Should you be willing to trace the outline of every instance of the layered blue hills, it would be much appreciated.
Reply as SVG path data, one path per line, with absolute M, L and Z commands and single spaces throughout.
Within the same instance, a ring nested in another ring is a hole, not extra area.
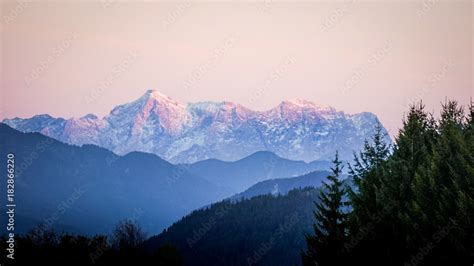
M 15 174 L 16 232 L 24 232 L 41 223 L 46 228 L 84 234 L 109 233 L 118 221 L 125 219 L 136 220 L 149 235 L 158 233 L 191 211 L 232 196 L 261 181 L 278 178 L 301 175 L 317 170 L 327 169 L 328 162 L 316 162 L 308 163 L 283 159 L 270 152 L 258 152 L 235 162 L 227 162 L 216 160 L 208 160 L 191 164 L 174 165 L 154 154 L 139 152 L 133 152 L 120 156 L 106 149 L 92 145 L 77 146 L 63 143 L 38 133 L 23 133 L 0 123 L 0 156 L 5 159 L 9 152 L 15 155 Z M 6 179 L 1 179 L 0 184 L 2 190 L 6 190 Z M 0 171 L 6 172 L 6 164 L 0 164 Z

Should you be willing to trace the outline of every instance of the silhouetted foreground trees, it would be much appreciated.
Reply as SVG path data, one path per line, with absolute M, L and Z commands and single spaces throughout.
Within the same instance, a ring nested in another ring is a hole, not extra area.
M 110 236 L 95 236 L 90 238 L 74 235 L 59 235 L 47 230 L 36 230 L 17 239 L 17 244 L 15 260 L 16 265 L 33 265 L 38 263 L 51 265 L 182 265 L 269 265 L 291 265 L 299 263 L 300 250 L 305 246 L 304 235 L 311 231 L 313 202 L 318 201 L 319 190 L 312 187 L 292 190 L 286 195 L 264 195 L 234 202 L 227 200 L 213 204 L 209 207 L 197 210 L 172 225 L 160 235 L 152 237 L 141 244 L 143 233 L 136 225 L 120 222 Z
M 306 237 L 308 245 L 308 251 L 303 253 L 302 257 L 304 264 L 309 265 L 316 261 L 322 264 L 333 265 L 346 265 L 345 256 L 344 243 L 346 242 L 347 214 L 344 208 L 347 204 L 343 198 L 346 193 L 346 189 L 344 183 L 340 178 L 342 173 L 342 163 L 339 159 L 337 151 L 333 162 L 332 175 L 327 176 L 327 182 L 323 182 L 323 189 L 320 190 L 320 202 L 316 204 L 316 210 L 314 213 L 317 223 L 313 225 L 314 234 Z
M 332 224 L 326 221 L 337 218 L 334 209 L 341 209 L 340 193 L 323 192 L 324 202 L 335 202 L 329 212 L 324 208 L 318 207 L 315 236 L 308 238 L 308 252 L 302 255 L 304 265 L 340 265 L 336 261 L 349 261 L 355 265 L 470 265 L 474 262 L 474 112 L 472 104 L 466 116 L 462 108 L 454 101 L 444 103 L 440 118 L 436 120 L 433 116 L 425 111 L 421 103 L 411 107 L 392 149 L 382 142 L 381 130 L 378 130 L 371 142 L 367 142 L 362 152 L 355 156 L 355 161 L 350 166 L 350 172 L 354 185 L 348 192 L 351 208 L 347 213 L 348 217 L 346 228 L 342 223 Z M 337 243 L 330 236 L 339 235 L 342 230 L 347 233 L 342 237 L 336 237 Z M 337 180 L 331 180 L 329 187 L 338 187 Z M 308 253 L 313 255 L 308 261 Z M 342 215 L 338 221 L 344 221 Z M 327 251 L 328 246 L 334 247 Z
M 179 256 L 176 249 L 170 245 L 161 247 L 155 253 L 145 252 L 140 246 L 145 240 L 145 235 L 137 224 L 129 220 L 125 220 L 118 223 L 110 238 L 105 235 L 98 235 L 90 237 L 65 233 L 61 234 L 57 234 L 53 231 L 40 225 L 25 235 L 16 237 L 15 260 L 7 260 L 2 256 L 3 265 L 35 265 L 39 264 L 54 265 L 181 265 Z M 6 239 L 2 239 L 2 253 L 6 247 L 4 247 Z

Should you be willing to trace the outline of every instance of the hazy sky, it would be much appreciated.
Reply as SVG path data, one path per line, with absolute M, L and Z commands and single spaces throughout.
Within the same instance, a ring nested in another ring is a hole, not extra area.
M 104 116 L 116 105 L 131 101 L 144 94 L 147 89 L 155 89 L 181 102 L 210 100 L 217 101 L 227 100 L 239 103 L 252 109 L 261 110 L 272 108 L 284 99 L 303 98 L 350 113 L 369 111 L 376 113 L 393 136 L 400 124 L 409 103 L 422 99 L 430 110 L 439 111 L 440 102 L 447 97 L 467 104 L 473 93 L 473 5 L 471 1 L 441 0 L 411 1 L 325 1 L 277 3 L 273 1 L 212 3 L 182 2 L 152 2 L 110 1 L 27 2 L 6 0 L 1 5 L 1 31 L 0 78 L 1 82 L 0 117 L 28 117 L 42 113 L 69 118 L 82 116 L 88 113 Z

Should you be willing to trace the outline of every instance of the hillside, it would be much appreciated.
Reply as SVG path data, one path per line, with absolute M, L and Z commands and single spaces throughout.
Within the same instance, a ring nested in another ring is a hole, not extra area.
M 223 201 L 212 205 L 208 208 L 195 211 L 174 224 L 160 235 L 150 238 L 144 245 L 150 252 L 158 249 L 161 245 L 168 244 L 175 245 L 185 265 L 278 265 L 293 265 L 300 261 L 300 251 L 305 245 L 304 233 L 310 233 L 313 220 L 314 201 L 318 199 L 318 190 L 313 188 L 291 190 L 286 196 L 263 195 L 233 203 L 229 201 Z
M 284 178 L 272 179 L 263 181 L 256 184 L 247 189 L 246 190 L 231 197 L 232 200 L 248 199 L 256 196 L 268 194 L 277 195 L 279 194 L 284 195 L 290 191 L 297 188 L 314 187 L 320 187 L 322 183 L 326 178 L 331 173 L 327 171 L 315 171 L 301 176 Z
M 295 161 L 282 158 L 271 152 L 265 151 L 260 151 L 239 160 L 231 162 L 223 161 L 215 159 L 210 159 L 183 166 L 191 172 L 206 179 L 210 182 L 219 186 L 228 188 L 235 193 L 241 192 L 258 182 L 272 179 L 292 177 L 303 175 L 316 170 L 329 170 L 331 164 L 327 161 L 315 161 L 308 163 L 301 161 Z

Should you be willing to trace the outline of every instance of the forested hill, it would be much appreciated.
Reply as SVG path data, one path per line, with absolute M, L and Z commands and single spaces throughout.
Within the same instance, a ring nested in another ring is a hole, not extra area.
M 292 265 L 300 263 L 300 251 L 306 246 L 304 235 L 311 232 L 312 228 L 314 203 L 318 198 L 319 190 L 314 188 L 293 189 L 286 196 L 279 196 L 265 195 L 243 200 L 237 203 L 223 201 L 212 205 L 208 208 L 195 211 L 174 224 L 160 235 L 151 238 L 144 244 L 148 250 L 153 251 L 165 244 L 176 246 L 185 265 Z
M 331 174 L 330 172 L 326 171 L 314 171 L 307 174 L 299 176 L 294 177 L 282 178 L 278 178 L 266 180 L 255 184 L 244 191 L 231 197 L 232 200 L 239 200 L 243 198 L 247 198 L 248 199 L 260 195 L 271 194 L 275 195 L 280 194 L 285 195 L 290 191 L 297 188 L 314 187 L 320 187 L 327 176 Z M 349 185 L 349 179 L 346 185 Z M 344 176 L 345 179 L 348 176 Z

